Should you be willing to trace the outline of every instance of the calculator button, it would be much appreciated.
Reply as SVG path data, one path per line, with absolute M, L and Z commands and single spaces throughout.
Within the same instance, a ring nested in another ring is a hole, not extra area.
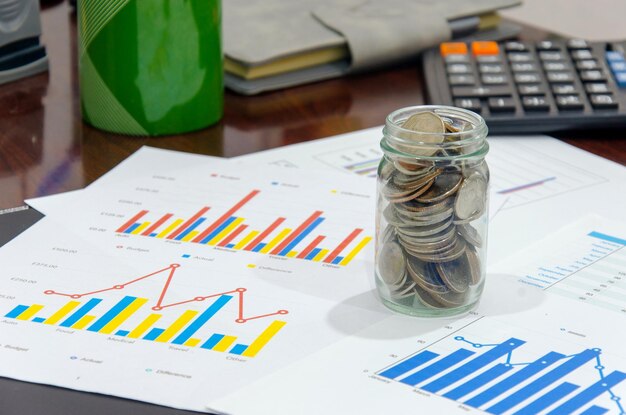
M 588 83 L 584 85 L 586 90 L 588 94 L 601 94 L 608 93 L 611 91 L 606 83 Z
M 505 75 L 482 75 L 481 80 L 483 84 L 488 85 L 498 85 L 507 84 L 508 82 L 508 77 Z
M 454 97 L 467 98 L 479 98 L 483 97 L 506 96 L 511 96 L 513 91 L 507 86 L 493 86 L 471 87 L 460 86 L 458 87 L 452 87 L 452 94 Z
M 546 96 L 526 96 L 522 98 L 522 104 L 525 110 L 530 111 L 548 111 L 550 108 L 549 104 L 545 97 Z
M 480 64 L 479 66 L 479 70 L 481 73 L 490 74 L 499 74 L 504 72 L 504 66 L 500 64 Z
M 511 68 L 513 72 L 532 72 L 537 71 L 538 67 L 535 63 L 527 62 L 524 62 L 520 63 L 513 63 L 511 64 Z
M 516 41 L 509 41 L 504 44 L 504 47 L 507 52 L 517 51 L 518 52 L 527 51 L 528 49 L 526 45 L 524 43 Z
M 626 71 L 626 61 L 614 61 L 609 63 L 611 70 L 615 72 Z
M 580 60 L 576 62 L 576 65 L 577 69 L 582 70 L 591 70 L 600 68 L 599 64 L 594 60 L 590 60 Z
M 452 55 L 447 55 L 444 59 L 447 64 L 462 63 L 469 63 L 470 61 L 469 56 L 467 55 L 454 54 Z
M 575 50 L 571 52 L 571 55 L 573 59 L 578 60 L 586 60 L 594 58 L 589 49 L 581 49 L 579 50 Z
M 495 55 L 499 54 L 499 47 L 497 42 L 493 41 L 474 41 L 471 45 L 473 55 L 477 56 L 480 55 Z
M 543 66 L 546 71 L 565 71 L 570 69 L 570 67 L 566 62 L 562 61 L 547 61 L 543 63 Z
M 480 64 L 501 63 L 502 61 L 500 55 L 478 55 L 480 56 L 476 56 L 476 61 Z
M 511 98 L 489 98 L 488 101 L 489 108 L 491 112 L 515 112 L 515 101 Z
M 467 74 L 472 73 L 472 69 L 471 65 L 462 63 L 456 63 L 454 64 L 448 64 L 446 69 L 449 74 Z
M 543 61 L 561 61 L 565 58 L 564 57 L 563 53 L 555 51 L 542 51 L 544 52 L 539 52 L 539 58 Z
M 615 51 L 607 51 L 605 55 L 606 59 L 610 62 L 615 61 L 622 61 L 624 60 L 624 56 L 619 52 Z
M 545 88 L 541 85 L 519 85 L 518 90 L 520 95 L 526 96 L 535 95 L 544 95 L 546 92 Z
M 570 72 L 547 72 L 547 78 L 550 83 L 562 83 L 567 82 L 567 83 L 575 81 L 574 80 L 574 75 Z
M 475 77 L 472 75 L 452 75 L 448 78 L 450 86 L 471 85 L 475 85 Z
M 556 101 L 557 105 L 560 109 L 567 110 L 576 110 L 583 109 L 584 105 L 579 95 L 561 95 L 556 97 Z
M 617 85 L 618 83 L 619 88 L 626 88 L 626 72 L 615 72 L 614 74 Z
M 532 55 L 529 53 L 508 53 L 508 58 L 510 62 L 531 62 L 534 60 Z
M 465 55 L 469 52 L 466 44 L 462 42 L 445 42 L 440 44 L 440 53 L 443 57 L 450 55 Z
M 606 77 L 602 71 L 598 70 L 588 70 L 584 71 L 581 71 L 580 76 L 581 80 L 585 82 L 596 81 L 605 81 Z
M 597 109 L 614 109 L 618 108 L 618 104 L 612 95 L 606 94 L 599 95 L 590 95 L 590 101 L 593 107 Z
M 557 84 L 552 86 L 552 90 L 553 94 L 558 95 L 566 95 L 575 94 L 577 91 L 573 84 Z
M 541 51 L 545 51 L 560 50 L 560 46 L 556 43 L 551 41 L 541 41 L 536 44 L 536 49 Z
M 532 84 L 541 82 L 541 76 L 537 73 L 529 72 L 527 73 L 516 73 L 514 76 L 515 82 L 519 84 Z
M 567 48 L 571 50 L 576 49 L 588 49 L 589 47 L 588 43 L 585 40 L 581 39 L 569 39 L 566 44 Z
M 463 108 L 476 112 L 480 112 L 482 108 L 481 109 L 481 104 L 479 99 L 473 99 L 468 98 L 464 99 L 456 99 L 453 104 L 457 107 Z

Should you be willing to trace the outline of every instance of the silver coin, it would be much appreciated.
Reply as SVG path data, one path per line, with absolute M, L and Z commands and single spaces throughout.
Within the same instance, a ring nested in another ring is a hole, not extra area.
M 421 112 L 412 115 L 402 124 L 402 128 L 411 131 L 408 133 L 401 132 L 402 138 L 418 143 L 423 144 L 418 149 L 416 145 L 409 148 L 411 154 L 427 156 L 433 155 L 438 149 L 439 144 L 443 142 L 446 129 L 443 121 L 440 116 L 432 112 Z
M 388 242 L 383 245 L 379 254 L 379 259 L 378 272 L 384 282 L 390 285 L 396 284 L 401 281 L 406 272 L 406 261 L 404 253 L 401 246 L 395 242 Z
M 413 243 L 416 245 L 426 243 L 440 242 L 452 237 L 453 237 L 456 231 L 456 227 L 451 224 L 445 229 L 435 234 L 430 235 L 426 236 L 415 236 L 407 235 L 398 231 L 396 234 L 394 229 L 394 235 L 399 235 L 397 236 L 403 238 L 409 242 Z
M 466 250 L 466 255 L 468 262 L 470 270 L 471 280 L 471 285 L 475 285 L 481 282 L 482 276 L 482 271 L 480 258 L 478 254 L 474 248 L 468 247 Z
M 449 227 L 452 222 L 452 217 L 450 219 L 437 223 L 431 225 L 416 227 L 417 226 L 407 227 L 400 227 L 396 229 L 398 233 L 402 233 L 403 235 L 421 237 L 433 235 L 438 233 Z
M 471 280 L 472 280 L 470 267 L 466 255 L 461 255 L 460 257 L 454 260 L 442 263 L 437 263 L 436 268 L 441 278 L 448 287 L 453 291 L 459 293 L 465 292 L 469 287 Z
M 415 198 L 418 202 L 427 203 L 432 203 L 440 201 L 453 195 L 459 188 L 463 180 L 462 175 L 457 172 L 452 173 L 443 173 L 437 176 L 434 183 L 429 190 L 419 197 Z
M 432 178 L 429 182 L 427 182 L 421 187 L 417 189 L 411 190 L 409 194 L 398 197 L 389 197 L 388 200 L 391 203 L 402 203 L 410 201 L 418 197 L 427 191 L 433 185 L 434 181 Z
M 412 252 L 413 255 L 420 259 L 424 261 L 436 263 L 446 262 L 451 261 L 461 256 L 465 251 L 467 245 L 463 239 L 457 238 L 451 248 L 447 251 L 433 254 L 426 254 L 416 253 Z
M 456 227 L 458 232 L 467 242 L 476 247 L 481 248 L 483 244 L 479 232 L 475 228 L 468 224 L 461 224 Z
M 416 285 L 415 290 L 415 297 L 419 302 L 419 303 L 428 308 L 434 309 L 438 309 L 445 308 L 442 304 L 434 299 L 434 296 L 418 285 Z
M 487 183 L 481 174 L 475 172 L 464 180 L 459 189 L 455 203 L 455 215 L 460 220 L 465 220 L 480 214 L 485 210 Z

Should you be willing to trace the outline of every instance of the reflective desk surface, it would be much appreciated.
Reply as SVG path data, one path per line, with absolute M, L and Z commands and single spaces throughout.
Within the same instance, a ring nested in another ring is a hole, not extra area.
M 66 1 L 50 0 L 42 11 L 43 39 L 50 57 L 50 72 L 0 87 L 0 209 L 22 205 L 24 199 L 82 188 L 102 175 L 143 145 L 211 155 L 229 157 L 380 125 L 384 122 L 385 116 L 397 108 L 424 103 L 424 88 L 418 62 L 410 62 L 397 67 L 299 87 L 254 97 L 244 97 L 226 91 L 224 119 L 211 128 L 189 134 L 158 138 L 134 138 L 105 133 L 81 123 L 78 95 L 75 16 Z M 173 414 L 182 412 L 141 403 L 26 383 L 0 378 L 0 412 L 8 414 L 81 414 L 88 411 L 92 414 Z M 557 134 L 558 138 L 577 147 L 626 165 L 626 132 L 613 130 Z M 525 29 L 522 36 L 529 39 L 544 39 L 547 34 L 536 30 Z

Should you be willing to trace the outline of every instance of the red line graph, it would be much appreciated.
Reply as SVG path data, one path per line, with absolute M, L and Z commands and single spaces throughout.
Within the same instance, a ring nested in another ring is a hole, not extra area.
M 171 303 L 166 303 L 165 299 L 171 283 L 180 264 L 172 264 L 167 267 L 129 281 L 109 287 L 83 293 L 64 293 L 53 290 L 46 290 L 43 294 L 52 295 L 57 295 L 76 299 L 101 293 L 110 291 L 121 290 L 132 284 L 142 281 L 154 276 L 167 273 L 167 277 L 162 288 L 157 301 L 151 310 L 158 311 L 172 307 L 195 302 L 201 302 L 211 298 L 218 297 L 222 295 L 232 295 L 237 297 L 238 303 L 238 313 L 235 322 L 240 323 L 244 323 L 248 321 L 276 315 L 281 315 L 288 314 L 288 310 L 281 309 L 275 312 L 253 316 L 245 316 L 244 307 L 244 303 L 246 288 L 238 288 L 228 291 L 193 297 L 193 298 Z

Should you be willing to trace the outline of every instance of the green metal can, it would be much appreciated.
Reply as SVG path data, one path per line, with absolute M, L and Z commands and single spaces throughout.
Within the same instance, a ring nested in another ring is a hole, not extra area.
M 116 133 L 141 136 L 176 134 L 202 129 L 220 120 L 223 113 L 223 58 L 221 44 L 221 0 L 78 0 L 79 41 L 79 65 L 82 115 L 86 122 L 100 129 Z

